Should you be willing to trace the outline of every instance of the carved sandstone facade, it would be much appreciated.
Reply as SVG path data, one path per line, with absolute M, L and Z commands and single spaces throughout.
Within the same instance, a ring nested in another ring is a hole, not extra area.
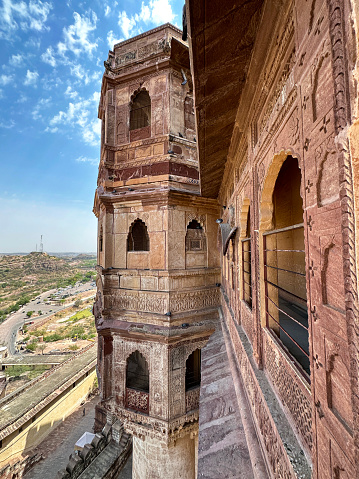
M 194 89 L 202 195 L 217 199 L 222 208 L 222 292 L 223 324 L 236 358 L 271 475 L 276 478 L 301 477 L 295 460 L 288 451 L 288 443 L 259 379 L 263 371 L 291 424 L 315 478 L 359 478 L 358 435 L 358 376 L 357 217 L 358 140 L 357 121 L 358 103 L 357 88 L 358 4 L 347 0 L 315 0 L 234 2 L 222 1 L 220 10 L 211 2 L 187 0 L 187 17 Z
M 96 314 L 99 337 L 99 372 L 103 397 L 97 419 L 113 414 L 122 419 L 127 431 L 134 435 L 134 477 L 177 477 L 179 469 L 187 479 L 195 476 L 195 441 L 198 413 L 198 351 L 204 347 L 219 313 L 234 380 L 243 384 L 270 478 L 350 479 L 359 476 L 358 373 L 359 369 L 357 257 L 358 167 L 359 138 L 357 81 L 358 3 L 350 0 L 276 0 L 230 1 L 186 0 L 189 53 L 176 28 L 166 25 L 115 46 L 106 63 L 99 113 L 104 125 L 95 212 L 99 219 L 99 269 Z

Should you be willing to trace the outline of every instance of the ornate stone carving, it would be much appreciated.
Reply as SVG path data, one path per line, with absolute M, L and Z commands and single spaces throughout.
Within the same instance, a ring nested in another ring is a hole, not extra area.
M 211 307 L 217 307 L 220 303 L 220 299 L 218 287 L 205 290 L 193 291 L 174 293 L 170 293 L 170 311 L 174 313 L 176 312 L 192 310 L 197 310 L 206 308 Z
M 203 228 L 206 229 L 206 215 L 199 215 L 195 213 L 189 212 L 187 212 L 186 215 L 186 227 L 192 220 L 196 220 L 199 224 L 200 223 Z
M 186 392 L 186 412 L 191 412 L 189 411 L 195 410 L 199 408 L 200 389 L 199 387 L 197 388 Z
M 281 399 L 289 410 L 294 420 L 295 425 L 301 436 L 310 449 L 312 448 L 312 426 L 311 413 L 312 415 L 310 396 L 309 392 L 299 387 L 298 379 L 296 374 L 290 374 L 289 369 L 285 364 L 285 359 L 267 335 L 264 335 L 265 341 L 265 360 L 266 368 L 278 392 Z

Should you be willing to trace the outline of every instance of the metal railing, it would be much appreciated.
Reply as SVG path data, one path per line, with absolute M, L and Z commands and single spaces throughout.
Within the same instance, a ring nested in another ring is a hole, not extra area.
M 242 239 L 242 280 L 243 294 L 242 298 L 247 304 L 251 309 L 252 305 L 252 289 L 251 266 L 251 237 Z
M 264 259 L 265 299 L 266 325 L 275 333 L 287 350 L 299 363 L 305 371 L 309 374 L 308 316 L 306 298 L 305 250 L 300 248 L 302 243 L 304 249 L 304 225 L 302 223 L 291 226 L 266 232 L 263 235 Z M 303 228 L 303 234 L 298 232 Z

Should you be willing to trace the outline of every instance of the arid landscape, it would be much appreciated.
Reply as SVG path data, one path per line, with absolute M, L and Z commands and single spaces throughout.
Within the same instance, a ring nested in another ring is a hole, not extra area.
M 96 275 L 94 268 L 96 264 L 95 256 L 82 254 L 77 255 L 74 257 L 64 257 L 51 256 L 46 253 L 33 252 L 27 255 L 8 255 L 0 256 L 0 324 L 11 313 L 17 311 L 25 304 L 43 292 L 56 288 L 63 288 L 67 286 L 76 284 L 76 282 L 85 282 L 93 280 Z

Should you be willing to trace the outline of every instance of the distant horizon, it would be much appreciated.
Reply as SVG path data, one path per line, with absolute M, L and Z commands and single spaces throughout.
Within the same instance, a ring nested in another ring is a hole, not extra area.
M 43 253 L 50 255 L 63 254 L 61 255 L 78 254 L 97 255 L 97 252 L 95 251 L 90 252 L 86 251 L 61 251 L 53 252 L 43 251 Z M 38 251 L 30 251 L 28 252 L 21 251 L 17 252 L 0 252 L 0 256 L 3 255 L 27 255 L 33 253 L 41 253 Z

